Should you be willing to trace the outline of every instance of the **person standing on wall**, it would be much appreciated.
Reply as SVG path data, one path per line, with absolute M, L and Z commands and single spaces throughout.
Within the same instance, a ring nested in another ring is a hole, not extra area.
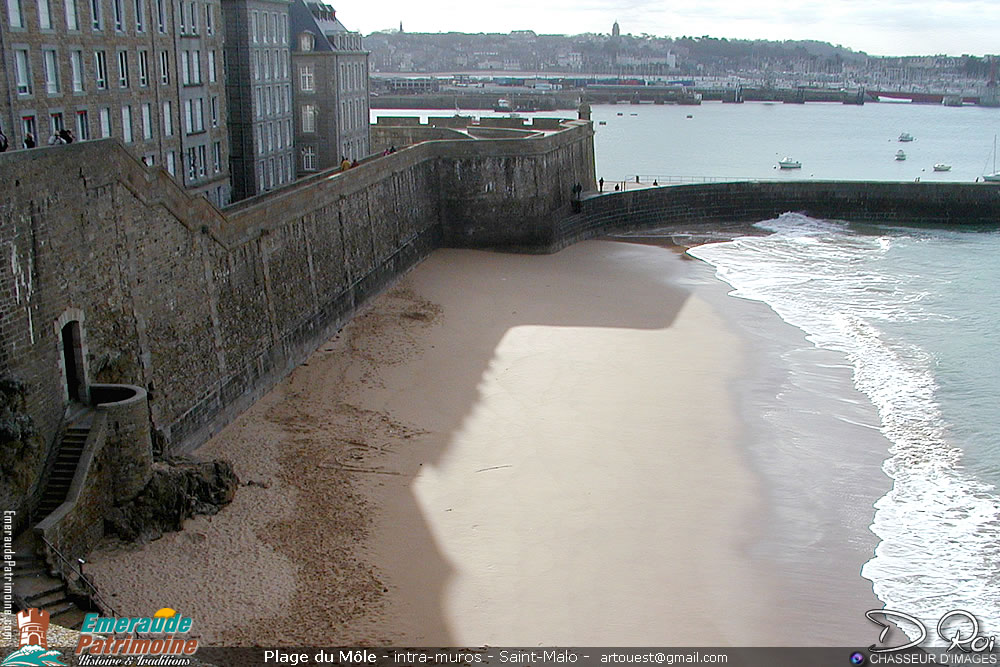
M 8 139 L 0 127 L 0 153 L 4 152 L 8 149 L 9 145 Z

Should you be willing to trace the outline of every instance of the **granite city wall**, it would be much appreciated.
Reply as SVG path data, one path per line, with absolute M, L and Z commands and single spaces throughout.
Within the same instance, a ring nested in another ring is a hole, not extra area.
M 145 389 L 155 449 L 181 451 L 199 445 L 263 394 L 341 327 L 359 306 L 451 236 L 466 245 L 521 246 L 525 234 L 505 236 L 503 228 L 531 230 L 565 212 L 572 182 L 593 182 L 592 129 L 589 123 L 571 122 L 563 132 L 528 140 L 442 141 L 418 144 L 344 172 L 331 169 L 221 211 L 179 189 L 163 170 L 144 167 L 114 141 L 87 142 L 0 155 L 0 239 L 0 377 L 17 378 L 26 384 L 26 409 L 50 449 L 60 434 L 69 399 L 60 328 L 73 321 L 80 323 L 84 383 L 132 384 Z M 41 463 L 33 487 L 14 489 L 11 495 L 24 500 L 13 508 L 27 512 L 40 495 Z M 474 221 L 478 232 L 465 234 L 461 227 Z

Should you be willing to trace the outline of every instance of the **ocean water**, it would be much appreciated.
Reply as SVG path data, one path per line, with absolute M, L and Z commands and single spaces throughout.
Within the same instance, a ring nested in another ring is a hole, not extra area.
M 940 645 L 935 626 L 946 613 L 961 608 L 977 616 L 983 633 L 1000 630 L 1000 490 L 1000 406 L 996 399 L 1000 391 L 1000 294 L 995 287 L 1000 276 L 1000 232 L 881 228 L 810 218 L 793 212 L 756 225 L 768 234 L 696 247 L 690 253 L 715 267 L 718 277 L 733 286 L 732 296 L 764 302 L 786 322 L 800 329 L 814 348 L 835 352 L 848 362 L 854 384 L 872 403 L 887 447 L 882 469 L 891 480 L 891 489 L 874 504 L 870 529 L 878 539 L 873 553 L 860 572 L 886 607 L 921 619 L 931 640 Z M 807 375 L 811 369 L 789 365 L 789 373 Z M 914 639 L 919 629 L 903 622 L 902 629 Z M 796 419 L 780 413 L 773 419 Z
M 980 634 L 1000 635 L 1000 289 L 1000 231 L 865 226 L 788 214 L 756 225 L 763 234 L 694 248 L 690 254 L 714 266 L 717 276 L 733 287 L 732 296 L 761 302 L 806 336 L 803 345 L 787 343 L 775 357 L 785 378 L 769 400 L 748 393 L 746 411 L 767 422 L 756 456 L 765 480 L 768 466 L 778 471 L 768 482 L 779 522 L 812 538 L 813 551 L 838 554 L 837 535 L 868 556 L 854 566 L 886 608 L 912 615 L 925 625 L 930 643 L 941 645 L 936 623 L 956 608 L 972 612 L 981 624 Z M 593 107 L 597 171 L 610 181 L 641 175 L 690 179 L 739 178 L 973 181 L 993 169 L 993 142 L 1000 125 L 1000 110 L 889 103 L 856 105 L 715 104 L 692 107 L 607 105 Z M 804 547 L 785 556 L 791 572 L 797 561 L 835 567 Z M 778 170 L 775 162 L 787 154 L 804 163 L 802 170 Z M 866 469 L 875 448 L 886 480 L 875 479 Z M 822 488 L 811 490 L 787 478 L 796 471 Z M 867 507 L 868 492 L 884 487 L 885 493 Z M 901 621 L 900 628 L 914 639 L 920 629 Z M 938 161 L 953 165 L 950 172 L 933 172 Z M 902 131 L 914 135 L 914 142 L 897 142 Z M 902 147 L 909 159 L 896 162 L 894 152 Z
M 828 103 L 791 104 L 771 103 L 727 104 L 712 102 L 696 106 L 656 105 L 593 105 L 593 114 L 597 176 L 610 182 L 631 179 L 636 175 L 693 179 L 731 178 L 888 180 L 971 181 L 994 170 L 994 138 L 1000 130 L 1000 109 L 969 106 L 959 108 L 886 102 L 859 106 Z M 451 116 L 455 109 L 433 110 L 371 109 L 372 123 L 378 116 Z M 776 162 L 787 155 L 803 163 L 800 170 L 779 170 Z M 577 117 L 572 110 L 526 113 L 523 117 Z M 952 165 L 949 172 L 933 172 L 936 162 Z M 912 134 L 914 142 L 897 142 L 902 131 Z M 492 112 L 462 112 L 480 117 L 506 115 Z M 893 158 L 900 148 L 908 155 L 904 162 Z

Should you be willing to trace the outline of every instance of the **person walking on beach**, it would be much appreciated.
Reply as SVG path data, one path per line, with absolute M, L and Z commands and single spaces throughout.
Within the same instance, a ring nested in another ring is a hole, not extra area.
M 603 192 L 604 178 L 603 180 L 603 177 L 599 179 L 599 192 Z

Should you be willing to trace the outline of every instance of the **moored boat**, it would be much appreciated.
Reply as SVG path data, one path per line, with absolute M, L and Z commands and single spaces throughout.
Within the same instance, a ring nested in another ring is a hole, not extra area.
M 895 156 L 895 160 L 900 161 L 906 160 L 907 157 L 904 151 L 900 149 L 896 152 Z
M 951 170 L 951 165 L 943 163 L 937 163 L 933 165 L 933 170 L 937 172 L 945 172 Z
M 909 132 L 904 132 L 899 135 L 898 141 L 903 142 L 911 142 L 915 139 Z
M 786 157 L 778 162 L 778 166 L 782 169 L 797 169 L 802 167 L 801 162 L 797 161 L 790 157 Z

